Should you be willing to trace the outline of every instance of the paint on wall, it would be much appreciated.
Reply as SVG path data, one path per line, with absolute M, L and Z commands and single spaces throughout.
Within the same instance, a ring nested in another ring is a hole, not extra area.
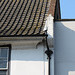
M 75 71 L 69 71 L 69 74 L 67 75 L 75 75 Z

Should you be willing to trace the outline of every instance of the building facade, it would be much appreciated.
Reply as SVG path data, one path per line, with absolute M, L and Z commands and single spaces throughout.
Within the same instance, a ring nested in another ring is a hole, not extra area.
M 66 20 L 68 19 L 64 20 L 60 20 L 55 22 L 54 29 L 54 44 L 55 58 L 55 75 L 75 75 L 75 58 L 74 60 L 75 56 L 75 20 L 74 19 Z
M 1 5 L 0 14 L 1 12 L 0 19 L 1 19 L 0 24 L 0 75 L 75 75 L 75 59 L 74 61 L 75 55 L 74 55 L 75 53 L 75 20 L 69 21 L 71 20 L 61 20 L 60 5 L 60 1 L 58 0 L 1 0 Z

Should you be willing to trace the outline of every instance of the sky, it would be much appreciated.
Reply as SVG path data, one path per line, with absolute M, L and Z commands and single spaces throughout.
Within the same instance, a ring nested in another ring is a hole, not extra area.
M 61 18 L 64 19 L 75 19 L 75 0 L 60 0 L 60 4 L 61 12 Z

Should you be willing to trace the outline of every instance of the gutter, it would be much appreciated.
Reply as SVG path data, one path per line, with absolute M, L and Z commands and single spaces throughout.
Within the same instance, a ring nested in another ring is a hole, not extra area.
M 34 35 L 0 35 L 0 37 L 40 37 L 49 36 L 46 34 L 38 34 Z

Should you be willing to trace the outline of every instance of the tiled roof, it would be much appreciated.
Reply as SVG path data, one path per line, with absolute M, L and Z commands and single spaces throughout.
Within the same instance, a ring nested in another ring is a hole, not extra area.
M 0 0 L 0 36 L 5 36 L 20 35 L 39 35 L 44 34 L 43 27 L 44 29 L 45 22 L 47 15 L 49 7 L 50 1 L 51 0 Z
M 59 1 L 57 0 L 51 0 L 50 5 L 49 13 L 53 16 L 54 16 L 55 12 L 56 1 Z

